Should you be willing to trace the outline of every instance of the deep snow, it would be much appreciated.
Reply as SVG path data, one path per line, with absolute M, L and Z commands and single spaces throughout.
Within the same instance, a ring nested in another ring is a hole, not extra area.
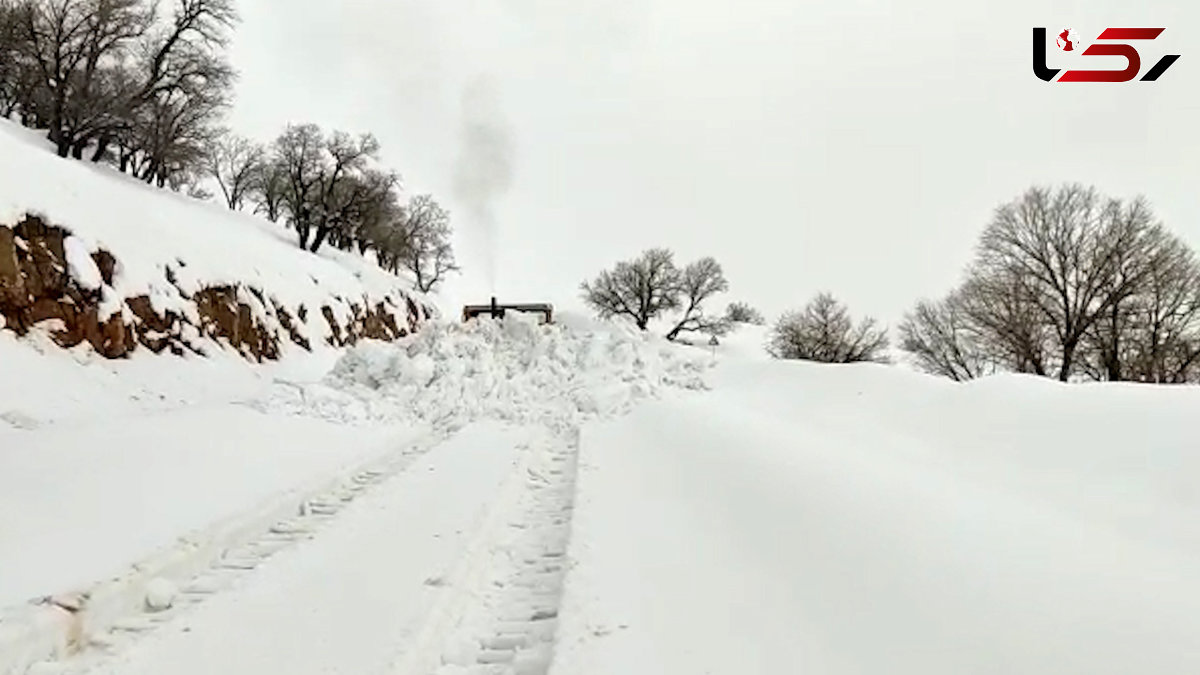
M 887 367 L 727 362 L 714 374 L 711 394 L 648 403 L 628 417 L 585 428 L 567 588 L 554 674 L 604 673 L 899 673 L 916 675 L 976 673 L 1191 673 L 1200 671 L 1200 650 L 1194 637 L 1200 625 L 1200 476 L 1194 423 L 1200 390 L 1117 385 L 1067 386 L 1030 378 L 1001 377 L 961 386 Z

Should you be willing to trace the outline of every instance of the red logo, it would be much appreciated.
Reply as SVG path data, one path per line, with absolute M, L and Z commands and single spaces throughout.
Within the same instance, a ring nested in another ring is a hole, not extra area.
M 1125 58 L 1126 66 L 1123 70 L 1067 70 L 1055 80 L 1060 70 L 1046 67 L 1047 32 L 1044 27 L 1033 28 L 1033 69 L 1036 76 L 1047 82 L 1127 82 L 1136 78 L 1141 71 L 1141 56 L 1135 47 L 1122 41 L 1147 41 L 1156 39 L 1166 29 L 1162 28 L 1107 28 L 1098 36 L 1097 41 L 1080 52 L 1084 56 L 1119 56 Z M 1155 81 L 1178 59 L 1180 55 L 1168 55 L 1161 58 L 1141 77 L 1140 81 Z M 1056 44 L 1063 51 L 1068 52 L 1077 50 L 1079 43 L 1071 29 L 1066 29 L 1057 35 Z
M 1057 36 L 1057 46 L 1064 51 L 1073 51 L 1076 41 L 1073 37 L 1073 31 L 1070 29 L 1065 29 Z

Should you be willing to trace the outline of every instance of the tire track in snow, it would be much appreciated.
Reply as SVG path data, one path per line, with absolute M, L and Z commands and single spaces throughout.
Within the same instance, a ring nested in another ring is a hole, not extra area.
M 277 520 L 270 525 L 229 542 L 228 546 L 198 573 L 181 580 L 155 578 L 125 591 L 126 596 L 133 590 L 141 600 L 131 611 L 122 612 L 113 607 L 98 615 L 79 615 L 82 642 L 61 660 L 46 660 L 31 665 L 26 672 L 30 675 L 77 675 L 88 672 L 112 658 L 124 653 L 143 637 L 176 620 L 214 595 L 228 590 L 274 555 L 299 543 L 311 539 L 341 514 L 344 509 L 377 487 L 402 474 L 416 461 L 452 436 L 455 428 L 443 428 L 399 451 L 394 451 L 374 460 L 334 484 L 300 499 L 294 515 Z M 123 606 L 131 604 L 126 597 Z
M 422 634 L 393 670 L 393 675 L 544 675 L 550 668 L 567 563 L 566 552 L 574 503 L 579 437 L 577 426 L 562 431 L 545 430 L 525 451 L 519 488 L 497 503 L 490 526 L 479 534 L 480 539 L 463 561 L 455 581 L 465 586 L 446 596 L 444 605 L 434 610 Z

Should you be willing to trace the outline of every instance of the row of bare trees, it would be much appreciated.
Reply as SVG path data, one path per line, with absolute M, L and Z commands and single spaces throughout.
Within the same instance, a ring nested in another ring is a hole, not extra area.
M 924 370 L 963 381 L 1001 370 L 1038 374 L 1066 381 L 1076 379 L 1176 383 L 1200 381 L 1200 262 L 1187 244 L 1163 227 L 1144 198 L 1127 201 L 1102 196 L 1093 188 L 1069 184 L 1055 189 L 1037 187 L 998 208 L 983 234 L 963 284 L 943 300 L 920 302 L 900 326 L 904 347 Z
M 705 257 L 681 267 L 677 266 L 672 252 L 664 247 L 645 250 L 635 259 L 621 262 L 581 285 L 583 301 L 603 319 L 619 317 L 629 320 L 642 330 L 648 330 L 652 321 L 666 320 L 666 339 L 674 341 L 687 333 L 708 335 L 714 338 L 727 334 L 739 324 L 765 325 L 762 313 L 745 302 L 732 302 L 721 315 L 705 310 L 715 296 L 728 290 L 729 284 L 719 263 L 713 257 Z M 768 351 L 778 358 L 832 362 L 887 361 L 887 332 L 869 318 L 856 323 L 850 319 L 847 309 L 827 293 L 819 294 L 805 309 L 784 314 L 772 328 Z
M 998 208 L 983 233 L 962 284 L 942 300 L 919 302 L 899 326 L 900 346 L 923 371 L 963 381 L 1002 371 L 1034 374 L 1063 380 L 1134 381 L 1152 383 L 1200 382 L 1200 260 L 1189 246 L 1160 223 L 1145 199 L 1122 200 L 1103 196 L 1096 189 L 1073 184 L 1056 188 L 1036 187 Z M 652 319 L 682 310 L 667 335 L 672 340 L 685 330 L 722 335 L 737 323 L 762 323 L 762 316 L 743 302 L 730 305 L 725 316 L 706 315 L 700 305 L 729 286 L 711 257 L 678 270 L 666 249 L 652 249 L 633 261 L 623 262 L 582 286 L 584 300 L 603 317 L 626 316 L 644 330 Z M 767 350 L 777 358 L 837 363 L 890 361 L 888 331 L 871 318 L 852 319 L 846 307 L 828 293 L 821 293 L 802 309 L 785 313 L 771 327 Z
M 273 222 L 282 222 L 295 233 L 298 246 L 316 253 L 325 243 L 342 250 L 356 250 L 361 254 L 373 253 L 380 266 L 392 272 L 410 271 L 420 291 L 428 292 L 444 280 L 447 274 L 458 269 L 452 249 L 450 215 L 430 194 L 416 194 L 402 204 L 399 175 L 379 167 L 379 143 L 371 133 L 355 137 L 341 130 L 326 134 L 315 124 L 291 125 L 269 145 L 260 144 L 226 131 L 205 155 L 203 170 L 217 186 L 225 205 L 236 211 L 249 207 Z
M 107 163 L 144 181 L 207 198 L 204 183 L 212 180 L 228 208 L 239 211 L 249 206 L 273 222 L 283 221 L 296 235 L 298 246 L 315 253 L 324 245 L 373 254 L 381 266 L 394 272 L 407 268 L 423 292 L 431 289 L 457 268 L 450 242 L 449 214 L 429 195 L 415 195 L 402 205 L 397 174 L 378 167 L 379 142 L 371 135 L 353 136 L 343 132 L 326 133 L 313 124 L 292 125 L 267 146 L 239 136 L 220 126 L 231 103 L 235 75 L 225 51 L 238 18 L 232 0 L 0 0 L 0 116 L 45 131 L 60 156 Z
M 192 178 L 206 147 L 216 135 L 216 124 L 230 103 L 234 74 L 224 51 L 238 17 L 230 0 L 175 0 L 168 2 L 141 0 L 0 0 L 0 116 L 19 119 L 24 125 L 45 130 L 60 156 L 109 162 L 147 182 L 178 188 Z

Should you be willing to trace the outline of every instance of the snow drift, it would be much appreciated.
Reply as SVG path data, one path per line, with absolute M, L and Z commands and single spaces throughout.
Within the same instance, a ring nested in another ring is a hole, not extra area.
M 713 363 L 704 353 L 671 345 L 658 338 L 616 326 L 538 325 L 516 314 L 501 320 L 481 319 L 465 324 L 434 323 L 415 334 L 391 343 L 368 341 L 347 351 L 321 383 L 303 386 L 284 386 L 262 404 L 268 409 L 314 415 L 340 421 L 413 421 L 460 424 L 483 418 L 529 423 L 572 424 L 589 417 L 622 414 L 639 401 L 657 396 L 666 388 L 704 389 L 701 373 Z

